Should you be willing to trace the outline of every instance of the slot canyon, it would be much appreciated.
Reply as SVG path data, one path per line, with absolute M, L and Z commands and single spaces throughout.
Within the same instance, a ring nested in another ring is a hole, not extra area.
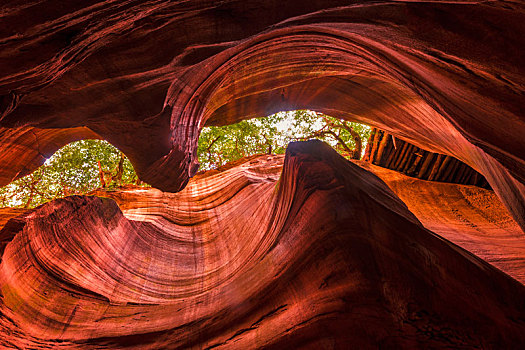
M 85 139 L 108 140 L 128 157 L 141 180 L 151 185 L 63 197 L 31 209 L 0 208 L 0 349 L 520 349 L 525 342 L 525 4 L 520 1 L 352 1 L 330 0 L 297 1 L 35 0 L 9 0 L 0 4 L 0 187 L 31 173 L 67 143 Z M 374 128 L 362 160 L 348 160 L 319 139 L 290 143 L 284 154 L 255 154 L 214 170 L 199 171 L 197 148 L 200 132 L 206 126 L 223 126 L 276 112 L 308 109 L 343 120 L 361 122 Z

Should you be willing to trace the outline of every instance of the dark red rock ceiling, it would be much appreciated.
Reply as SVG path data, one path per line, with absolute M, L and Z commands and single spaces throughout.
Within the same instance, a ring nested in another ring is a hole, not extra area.
M 2 241 L 0 332 L 4 347 L 118 347 L 141 343 L 143 347 L 334 347 L 446 347 L 517 348 L 524 335 L 524 286 L 485 262 L 439 237 L 448 238 L 522 281 L 523 246 L 516 227 L 496 229 L 489 213 L 494 205 L 463 217 L 477 227 L 492 227 L 489 234 L 462 227 L 443 210 L 428 218 L 432 204 L 410 204 L 424 227 L 392 191 L 371 174 L 318 146 L 310 144 L 292 149 L 277 188 L 278 167 L 253 172 L 241 167 L 214 180 L 198 179 L 174 200 L 152 205 L 134 221 L 123 216 L 111 200 L 75 197 L 54 202 L 7 223 L 0 237 Z M 143 180 L 164 191 L 181 191 L 197 170 L 195 151 L 200 129 L 206 125 L 222 125 L 283 110 L 307 108 L 341 118 L 368 123 L 422 148 L 456 157 L 484 175 L 516 222 L 525 229 L 525 66 L 525 7 L 521 1 L 428 1 L 390 2 L 342 1 L 85 1 L 17 0 L 0 4 L 0 186 L 29 173 L 65 143 L 84 138 L 104 138 L 124 151 Z M 418 194 L 437 197 L 448 190 L 435 186 Z M 395 192 L 407 202 L 412 192 L 402 188 Z M 457 207 L 453 193 L 445 203 Z

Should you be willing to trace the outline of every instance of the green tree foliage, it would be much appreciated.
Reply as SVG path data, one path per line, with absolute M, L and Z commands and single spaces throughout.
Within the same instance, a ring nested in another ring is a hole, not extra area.
M 281 112 L 267 117 L 248 120 L 232 125 L 220 127 L 207 127 L 203 129 L 199 140 L 198 155 L 202 170 L 209 170 L 246 156 L 266 153 L 283 154 L 289 142 L 317 138 L 327 142 L 348 158 L 360 158 L 363 149 L 359 145 L 367 141 L 371 128 L 360 124 L 348 122 L 311 111 L 300 110 L 291 112 Z M 0 206 L 31 208 L 53 199 L 75 194 L 84 194 L 102 187 L 110 190 L 121 185 L 140 182 L 130 162 L 121 152 L 106 141 L 94 140 L 83 140 L 67 145 L 58 151 L 41 167 L 34 172 L 0 189 Z
M 126 157 L 117 149 L 106 141 L 94 140 L 84 140 L 68 144 L 55 153 L 46 163 L 31 174 L 19 179 L 0 189 L 0 205 L 4 206 L 32 208 L 50 200 L 73 194 L 83 194 L 101 187 L 111 188 L 123 184 L 135 182 L 137 177 L 132 165 Z M 104 180 L 104 187 L 101 181 Z
M 350 122 L 324 115 L 324 114 L 306 110 L 299 110 L 292 112 L 288 112 L 291 116 L 291 127 L 287 130 L 287 134 L 291 135 L 295 140 L 305 140 L 313 138 L 319 139 L 328 143 L 347 158 L 360 159 L 366 143 L 370 135 L 371 128 L 363 124 L 354 122 Z
M 345 156 L 349 158 L 359 159 L 364 148 L 364 144 L 370 135 L 370 128 L 362 124 L 340 120 L 316 112 L 305 110 L 298 110 L 290 112 L 281 112 L 268 117 L 246 120 L 236 124 L 220 127 L 207 127 L 202 130 L 199 142 L 198 155 L 201 169 L 208 170 L 222 165 L 245 156 L 262 153 L 272 153 L 277 154 L 284 153 L 287 144 L 292 141 L 303 140 L 315 138 L 325 141 L 334 147 Z
M 199 140 L 198 151 L 198 156 L 201 170 L 207 170 L 216 168 L 227 163 L 241 158 L 245 156 L 264 153 L 273 153 L 278 154 L 283 153 L 287 143 L 283 141 L 284 133 L 278 129 L 277 125 L 285 119 L 285 115 L 279 114 L 275 114 L 267 117 L 242 121 L 236 124 L 219 127 L 207 127 L 202 130 Z

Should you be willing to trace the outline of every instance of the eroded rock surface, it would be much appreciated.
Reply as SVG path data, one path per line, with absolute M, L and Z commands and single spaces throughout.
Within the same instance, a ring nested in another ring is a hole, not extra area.
M 433 184 L 373 170 L 386 180 L 394 193 L 380 179 L 315 142 L 291 146 L 281 174 L 282 158 L 256 159 L 215 175 L 200 175 L 188 182 L 197 171 L 195 153 L 199 131 L 206 125 L 222 125 L 283 110 L 306 108 L 344 119 L 364 122 L 424 149 L 453 156 L 482 173 L 520 227 L 525 229 L 525 117 L 523 113 L 525 85 L 525 6 L 519 2 L 438 1 L 380 2 L 331 0 L 311 1 L 104 1 L 14 0 L 0 4 L 0 186 L 29 173 L 65 143 L 84 138 L 105 138 L 127 154 L 142 180 L 162 190 L 125 191 L 112 194 L 121 207 L 109 198 L 69 197 L 24 213 L 2 212 L 0 222 L 8 221 L 0 233 L 0 286 L 0 345 L 9 348 L 284 348 L 304 347 L 367 348 L 520 348 L 525 332 L 525 287 L 506 273 L 523 282 L 523 236 L 492 193 L 457 185 Z
M 125 191 L 111 194 L 121 204 L 125 217 L 113 199 L 75 196 L 48 203 L 8 223 L 1 233 L 17 234 L 5 249 L 0 266 L 2 299 L 0 325 L 2 346 L 105 348 L 226 348 L 231 349 L 300 347 L 371 348 L 386 347 L 519 348 L 525 329 L 525 286 L 486 262 L 427 230 L 380 178 L 344 159 L 323 143 L 312 141 L 289 145 L 281 176 L 282 157 L 268 156 L 257 158 L 215 175 L 200 175 L 178 194 L 168 194 L 152 189 Z
M 364 122 L 387 131 L 420 147 L 456 157 L 484 175 L 520 225 L 525 229 L 525 146 L 524 85 L 525 9 L 522 2 L 498 1 L 440 1 L 378 2 L 330 0 L 316 1 L 168 1 L 100 1 L 78 2 L 54 0 L 35 1 L 15 0 L 0 5 L 0 72 L 0 184 L 5 184 L 35 168 L 62 145 L 75 139 L 90 137 L 104 138 L 126 152 L 143 180 L 164 191 L 180 191 L 196 171 L 195 150 L 200 129 L 205 125 L 222 125 L 283 110 L 310 108 L 336 117 Z

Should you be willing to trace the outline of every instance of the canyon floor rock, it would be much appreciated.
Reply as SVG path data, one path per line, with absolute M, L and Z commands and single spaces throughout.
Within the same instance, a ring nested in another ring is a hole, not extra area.
M 326 144 L 313 141 L 290 144 L 283 164 L 283 156 L 261 156 L 214 175 L 201 174 L 180 193 L 171 194 L 152 189 L 132 189 L 106 193 L 107 197 L 75 196 L 53 201 L 11 220 L 0 233 L 14 237 L 5 249 L 0 266 L 3 345 L 42 347 L 56 346 L 87 348 L 217 348 L 348 347 L 512 348 L 520 346 L 525 328 L 525 286 L 501 271 L 523 280 L 524 248 L 521 232 L 490 191 L 469 186 L 415 180 L 399 174 L 397 178 L 389 177 L 389 185 L 405 199 L 420 197 L 417 205 L 409 200 L 407 205 L 376 175 L 341 157 Z M 368 165 L 382 176 L 392 171 Z M 483 250 L 483 243 L 499 248 L 488 253 Z M 465 219 L 484 224 L 471 228 Z M 439 191 L 441 197 L 436 200 L 431 191 Z M 496 224 L 486 215 L 499 216 Z M 473 249 L 477 256 L 457 245 Z M 452 213 L 445 214 L 444 202 Z M 409 209 L 420 214 L 420 220 Z

